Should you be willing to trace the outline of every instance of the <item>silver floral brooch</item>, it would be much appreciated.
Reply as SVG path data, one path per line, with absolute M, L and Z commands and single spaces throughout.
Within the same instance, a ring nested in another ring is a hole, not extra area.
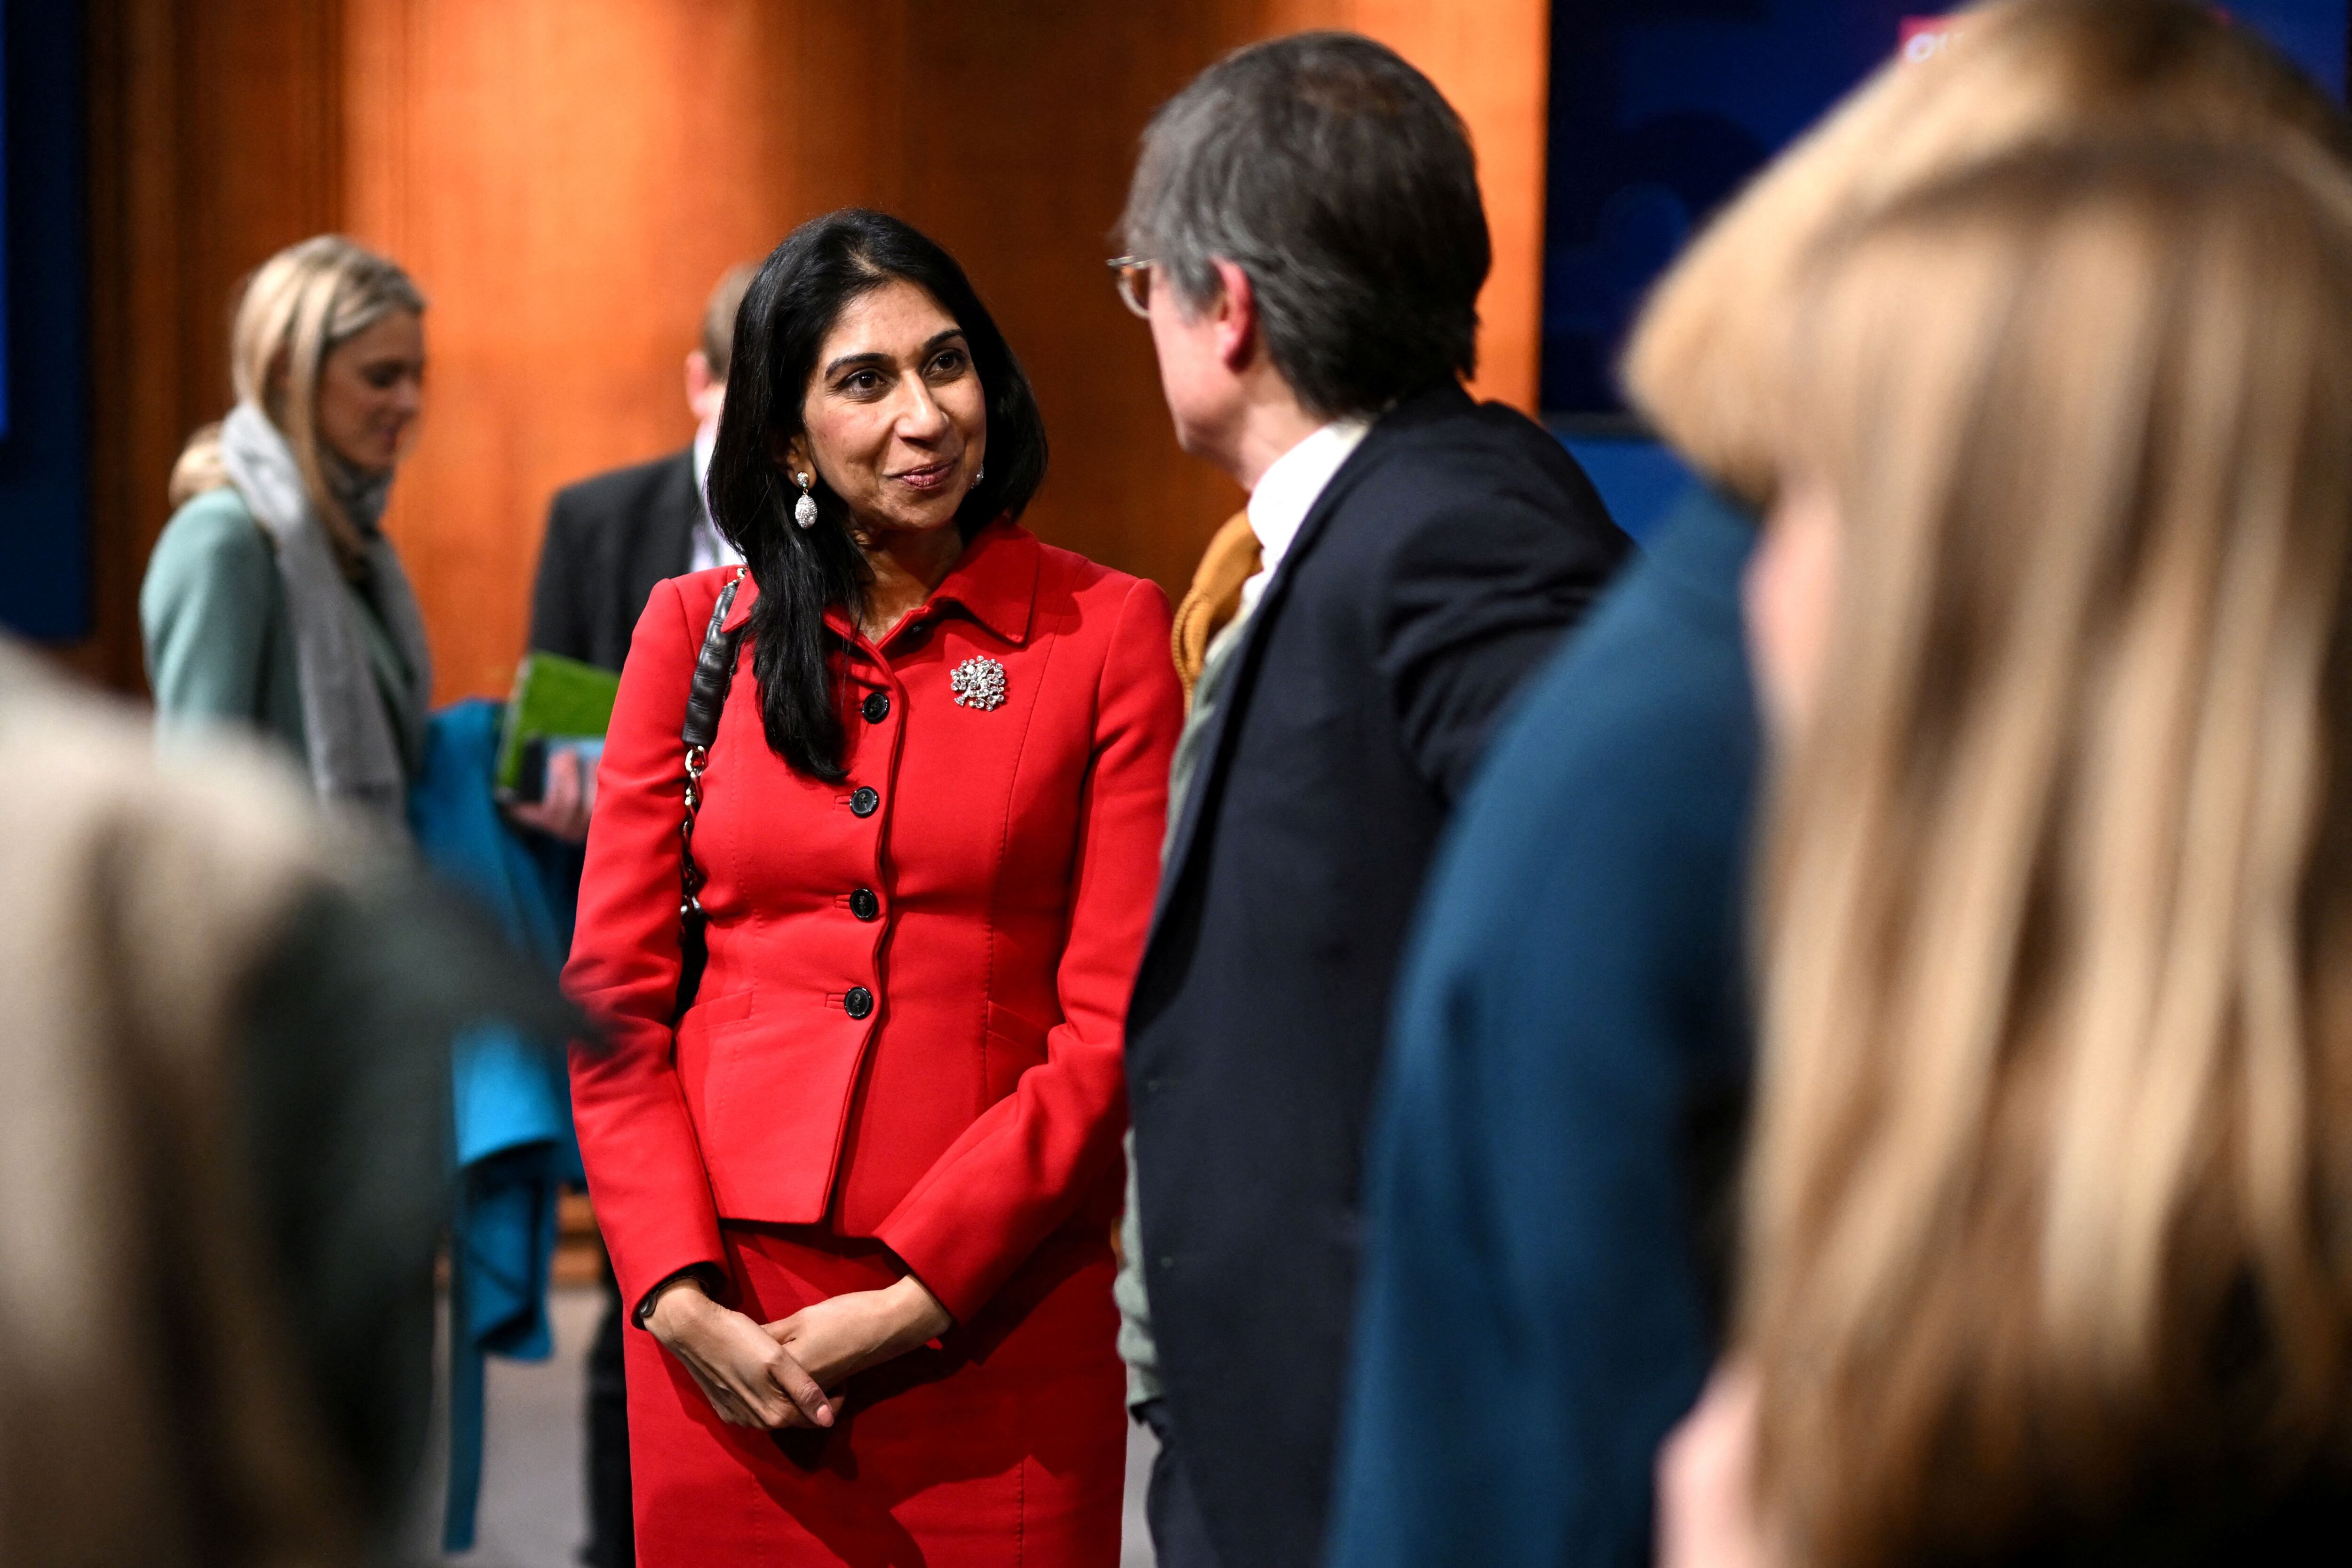
M 951 671 L 950 687 L 954 702 L 958 705 L 984 711 L 997 709 L 1005 700 L 1007 686 L 1005 668 L 997 661 L 985 656 L 975 656 L 965 660 Z

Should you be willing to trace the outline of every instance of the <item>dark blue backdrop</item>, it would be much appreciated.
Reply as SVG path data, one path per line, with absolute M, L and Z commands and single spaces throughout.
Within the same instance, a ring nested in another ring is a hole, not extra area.
M 1687 477 L 1669 454 L 1627 429 L 1613 373 L 1624 331 L 1644 289 L 1707 214 L 1827 107 L 1895 51 L 1903 20 L 1948 10 L 1937 0 L 1553 0 L 1541 404 L 1589 469 L 1620 521 L 1639 539 L 1672 503 Z M 2346 88 L 2348 12 L 2347 0 L 2231 0 L 2227 8 L 2240 24 L 2257 28 L 2340 95 Z
M 0 4 L 0 182 L 5 182 L 0 221 L 0 364 L 5 364 L 5 433 L 0 433 L 0 624 L 23 635 L 47 639 L 77 639 L 90 631 L 89 399 L 81 7 L 63 0 Z
M 0 438 L 5 438 L 8 429 L 8 357 L 7 259 L 8 255 L 6 198 L 8 187 L 5 151 L 7 138 L 5 134 L 7 95 L 5 80 L 5 21 L 8 6 L 0 3 Z

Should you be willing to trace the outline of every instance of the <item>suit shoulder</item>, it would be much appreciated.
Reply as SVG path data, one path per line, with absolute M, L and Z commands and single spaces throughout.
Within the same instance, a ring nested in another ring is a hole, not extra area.
M 647 500 L 680 480 L 682 471 L 690 472 L 691 450 L 590 476 L 557 489 L 553 503 L 556 510 L 589 517 L 630 515 L 641 510 Z
M 267 549 L 255 516 L 237 490 L 229 486 L 221 486 L 200 493 L 182 504 L 172 515 L 159 539 L 159 547 L 166 537 L 175 542 L 202 542 L 211 545 L 250 541 L 257 548 Z
M 674 596 L 680 609 L 691 618 L 707 618 L 725 586 L 734 579 L 739 568 L 729 565 L 709 568 L 663 580 L 656 585 L 648 607 L 660 604 L 666 595 Z
M 1041 608 L 1058 603 L 1076 611 L 1074 626 L 1099 628 L 1098 634 L 1121 645 L 1139 639 L 1164 651 L 1173 616 L 1167 595 L 1155 582 L 1109 567 L 1077 552 L 1040 543 L 1037 598 Z
M 1382 465 L 1397 474 L 1423 473 L 1479 490 L 1512 487 L 1534 479 L 1585 492 L 1591 485 L 1580 464 L 1561 441 L 1534 419 L 1506 405 L 1489 403 L 1468 406 L 1444 418 L 1415 426 L 1387 445 Z
M 720 592 L 736 569 L 724 566 L 661 580 L 654 585 L 631 633 L 625 669 L 668 668 L 681 663 L 689 667 L 699 658 L 705 628 Z
M 1446 556 L 1496 550 L 1513 555 L 1529 549 L 1582 573 L 1608 574 L 1631 554 L 1633 546 L 1577 459 L 1560 441 L 1524 414 L 1499 405 L 1472 405 L 1399 431 L 1372 458 L 1344 505 L 1375 556 L 1386 566 L 1425 561 L 1433 551 Z
M 1165 594 L 1155 582 L 1106 566 L 1078 552 L 1039 543 L 1038 570 L 1033 624 L 1040 630 L 1049 630 L 1086 651 L 1080 664 L 1108 671 L 1144 668 L 1175 680 L 1168 652 L 1173 616 Z
M 1117 603 L 1143 586 L 1157 588 L 1147 580 L 1106 565 L 1084 554 L 1039 541 L 1038 544 L 1040 587 L 1053 586 L 1085 599 Z

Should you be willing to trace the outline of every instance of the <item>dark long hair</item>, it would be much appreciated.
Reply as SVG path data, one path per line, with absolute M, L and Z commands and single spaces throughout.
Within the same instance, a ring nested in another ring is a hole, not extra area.
M 714 522 L 743 556 L 760 592 L 748 623 L 767 743 L 791 766 L 828 781 L 842 779 L 843 718 L 829 656 L 825 610 L 838 604 L 856 618 L 871 577 L 847 527 L 847 508 L 820 478 L 814 491 L 820 516 L 815 526 L 803 531 L 793 522 L 798 495 L 777 454 L 803 430 L 803 406 L 824 341 L 848 301 L 895 280 L 911 283 L 934 298 L 963 331 L 984 394 L 987 423 L 985 473 L 960 507 L 955 524 L 966 539 L 1000 516 L 1018 518 L 1044 479 L 1048 457 L 1044 425 L 1026 375 L 960 266 L 941 247 L 900 219 L 867 209 L 842 209 L 802 224 L 777 247 L 752 279 L 735 322 L 731 369 L 708 479 Z

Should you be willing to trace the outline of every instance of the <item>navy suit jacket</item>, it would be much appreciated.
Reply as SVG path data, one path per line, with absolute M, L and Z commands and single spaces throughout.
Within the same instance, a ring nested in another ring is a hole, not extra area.
M 700 514 L 692 447 L 666 458 L 592 477 L 559 490 L 551 502 L 534 590 L 530 644 L 532 649 L 556 653 L 616 671 L 622 667 L 636 625 L 657 583 L 692 569 L 693 531 Z
M 1660 1439 L 1691 1404 L 1713 1360 L 1735 1151 L 1743 1117 L 1750 1038 L 1742 997 L 1742 905 L 1758 742 L 1738 586 L 1753 527 L 1696 491 L 1516 709 L 1433 872 L 1404 977 L 1370 1163 L 1367 1253 L 1330 1557 L 1335 1568 L 1512 1563 L 1631 1568 L 1651 1562 L 1652 1465 Z
M 1583 614 L 1630 549 L 1575 460 L 1535 423 L 1448 385 L 1404 401 L 1380 419 L 1316 500 L 1255 612 L 1173 836 L 1129 1020 L 1128 1049 L 1144 1265 L 1168 1408 L 1223 1568 L 1309 1564 L 1318 1557 L 1356 1274 L 1360 1157 L 1397 962 L 1431 853 L 1507 698 Z

